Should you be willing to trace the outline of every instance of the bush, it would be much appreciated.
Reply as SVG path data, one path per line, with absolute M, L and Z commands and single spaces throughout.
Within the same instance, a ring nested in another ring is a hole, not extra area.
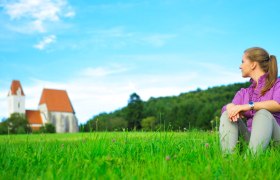
M 155 130 L 156 124 L 156 118 L 152 116 L 150 117 L 144 118 L 141 122 L 142 129 L 145 130 L 151 130 L 151 131 Z
M 0 125 L 0 134 L 8 134 L 8 129 L 7 122 L 5 121 L 3 122 L 1 122 Z
M 30 133 L 32 131 L 30 127 L 27 119 L 25 115 L 23 114 L 18 113 L 14 113 L 5 121 L 1 123 L 7 124 L 5 126 L 7 129 L 8 133 L 15 134 L 21 134 Z
M 50 123 L 46 123 L 45 125 L 40 128 L 40 132 L 45 133 L 55 133 L 56 132 L 55 127 L 54 125 Z

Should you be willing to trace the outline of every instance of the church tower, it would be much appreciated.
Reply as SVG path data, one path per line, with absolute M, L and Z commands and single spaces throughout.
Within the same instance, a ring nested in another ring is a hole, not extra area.
M 9 116 L 13 113 L 20 113 L 25 114 L 25 95 L 23 91 L 22 87 L 20 83 L 21 82 L 17 80 L 13 80 L 9 91 L 8 94 L 8 102 Z

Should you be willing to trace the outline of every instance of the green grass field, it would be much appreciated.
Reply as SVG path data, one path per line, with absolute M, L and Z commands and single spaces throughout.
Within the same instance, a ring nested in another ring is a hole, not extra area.
M 270 148 L 264 153 L 256 157 L 248 155 L 241 150 L 234 154 L 229 156 L 223 156 L 219 148 L 218 134 L 214 132 L 206 132 L 194 131 L 192 132 L 123 132 L 84 133 L 70 134 L 50 134 L 18 135 L 0 136 L 0 179 L 91 179 L 199 179 L 280 179 L 280 150 L 276 148 Z

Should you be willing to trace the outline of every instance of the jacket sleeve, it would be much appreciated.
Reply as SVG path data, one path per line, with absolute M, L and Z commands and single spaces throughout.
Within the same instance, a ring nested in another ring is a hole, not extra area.
M 246 90 L 246 89 L 243 88 L 239 90 L 235 95 L 232 101 L 233 104 L 237 105 L 238 104 L 242 104 L 242 99 L 243 101 L 244 94 Z M 222 108 L 221 113 L 225 112 L 226 110 L 226 106 L 225 104 Z
M 274 87 L 273 95 L 272 99 L 274 100 L 280 104 L 280 79 L 278 79 L 275 84 Z
M 239 90 L 235 95 L 232 101 L 233 104 L 238 105 L 244 104 L 243 103 L 244 95 L 246 92 L 246 90 L 247 89 L 243 88 Z

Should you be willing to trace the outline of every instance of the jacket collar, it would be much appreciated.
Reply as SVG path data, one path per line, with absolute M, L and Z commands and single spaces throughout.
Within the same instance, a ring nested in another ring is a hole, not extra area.
M 265 74 L 261 76 L 258 80 L 258 86 L 257 89 L 262 89 L 260 88 L 264 87 L 266 81 L 267 75 L 268 77 L 268 73 L 265 73 Z M 250 82 L 252 83 L 250 87 L 251 87 L 255 88 L 257 84 L 256 80 L 255 82 L 251 77 Z

